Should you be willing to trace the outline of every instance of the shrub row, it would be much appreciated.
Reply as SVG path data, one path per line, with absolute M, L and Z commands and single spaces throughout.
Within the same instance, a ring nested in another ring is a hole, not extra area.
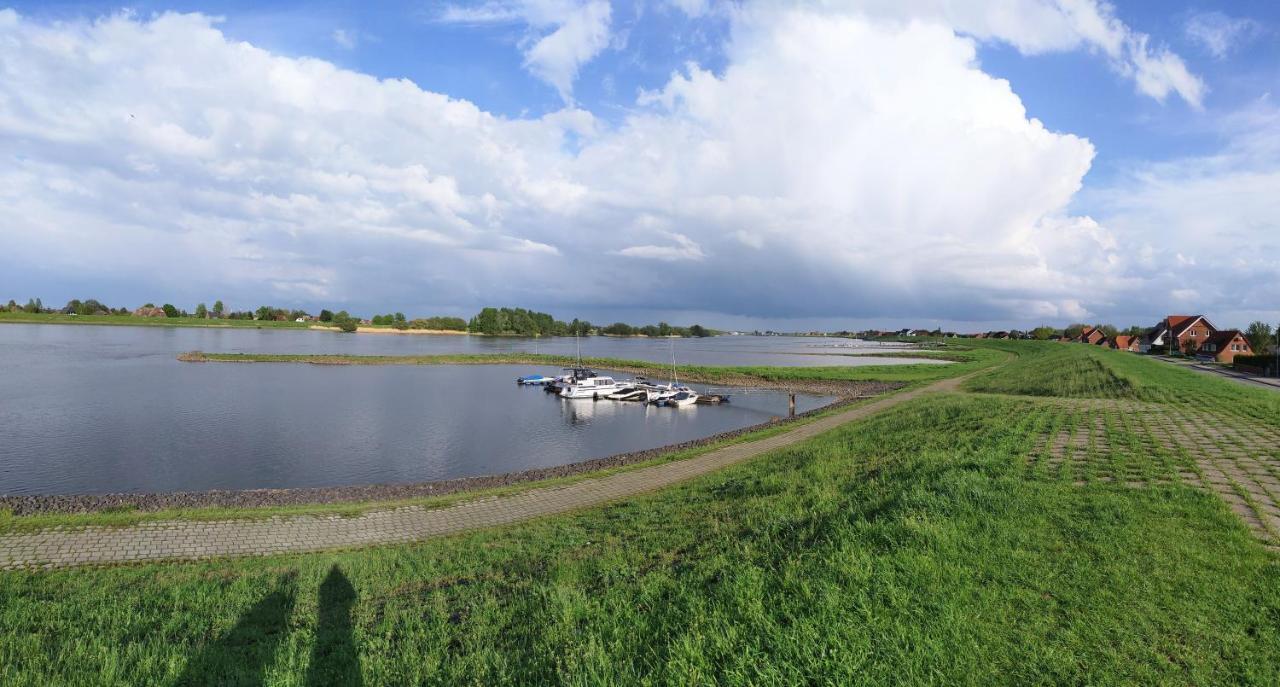
M 1233 360 L 1233 367 L 1238 370 L 1275 375 L 1277 372 L 1276 368 L 1277 360 L 1275 355 L 1237 355 Z

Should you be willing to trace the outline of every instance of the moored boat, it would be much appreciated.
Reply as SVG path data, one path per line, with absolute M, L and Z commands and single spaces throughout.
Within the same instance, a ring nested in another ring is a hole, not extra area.
M 662 401 L 666 407 L 673 407 L 680 408 L 692 406 L 698 402 L 699 395 L 690 391 L 681 391 Z
M 577 399 L 593 399 L 598 400 L 618 391 L 622 387 L 610 377 L 596 376 L 591 378 L 581 379 L 575 379 L 574 382 L 561 388 L 559 395 L 564 398 Z

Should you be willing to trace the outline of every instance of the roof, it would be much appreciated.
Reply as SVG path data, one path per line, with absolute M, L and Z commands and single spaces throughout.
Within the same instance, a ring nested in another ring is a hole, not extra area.
M 1166 317 L 1165 321 L 1173 329 L 1175 337 L 1179 337 L 1194 324 L 1202 320 L 1204 321 L 1211 331 L 1217 329 L 1202 315 L 1171 315 Z
M 1247 346 L 1248 342 L 1241 331 L 1237 329 L 1218 331 L 1212 333 L 1206 343 L 1214 345 L 1217 351 L 1221 351 L 1235 339 L 1239 336 Z
M 1135 340 L 1135 337 L 1127 335 L 1118 335 L 1114 337 L 1114 343 L 1117 349 L 1127 349 L 1132 346 Z

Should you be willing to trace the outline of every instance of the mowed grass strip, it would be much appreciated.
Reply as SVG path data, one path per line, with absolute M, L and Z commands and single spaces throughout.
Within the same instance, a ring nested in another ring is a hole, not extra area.
M 1004 347 L 1018 356 L 1010 363 L 992 368 L 968 381 L 964 388 L 975 392 L 1043 397 L 1117 399 L 1171 405 L 1180 405 L 1224 415 L 1265 428 L 1280 428 L 1280 392 L 1247 386 L 1185 369 L 1181 366 L 1149 356 L 1079 344 L 1051 342 L 1017 342 L 1015 347 Z
M 1042 401 L 1001 396 L 934 395 L 782 451 L 663 492 L 568 516 L 425 543 L 327 555 L 0 575 L 0 682 L 7 685 L 212 683 L 321 684 L 361 680 L 366 684 L 1276 684 L 1280 679 L 1280 567 L 1216 497 L 1176 484 L 1150 489 L 1027 478 L 1025 458 L 1047 421 Z

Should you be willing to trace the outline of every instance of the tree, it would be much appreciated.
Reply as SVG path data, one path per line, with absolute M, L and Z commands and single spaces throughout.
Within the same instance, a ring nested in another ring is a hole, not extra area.
M 10 312 L 16 312 L 20 309 L 18 305 L 15 300 L 11 299 L 7 303 L 6 309 Z
M 394 315 L 394 323 L 406 323 L 406 316 L 401 312 L 396 312 Z
M 1194 356 L 1197 350 L 1197 341 L 1193 338 L 1189 337 L 1182 342 L 1181 346 L 1183 354 L 1189 357 Z M 1170 334 L 1171 338 L 1172 334 Z
M 1047 326 L 1041 326 L 1032 330 L 1032 336 L 1038 340 L 1048 340 L 1056 336 L 1056 330 Z
M 1098 325 L 1098 329 L 1102 330 L 1103 334 L 1109 338 L 1113 338 L 1119 333 L 1117 328 L 1115 326 L 1108 324 Z
M 88 315 L 109 314 L 112 310 L 95 299 L 88 299 L 79 303 L 75 310 L 78 315 Z
M 195 310 L 195 317 L 198 318 L 203 319 L 208 317 L 208 311 L 204 303 L 199 303 Z
M 273 314 L 272 308 L 264 305 L 259 307 L 255 312 L 256 318 L 258 320 L 267 320 L 272 318 Z
M 23 311 L 30 314 L 39 313 L 41 309 L 41 305 L 37 299 L 29 299 L 28 303 L 23 307 Z
M 1065 328 L 1064 335 L 1072 339 L 1079 337 L 1083 331 L 1088 325 L 1078 323 L 1074 323 Z
M 689 329 L 689 334 L 694 337 L 702 338 L 710 336 L 709 332 L 699 324 L 694 324 Z
M 222 318 L 224 313 L 224 303 L 220 300 L 216 300 L 213 307 L 212 313 L 212 317 L 218 319 Z
M 331 322 L 334 318 L 334 314 L 330 311 L 326 309 L 321 309 L 319 316 L 319 321 L 324 322 Z
M 332 322 L 336 324 L 342 332 L 349 333 L 355 332 L 358 327 L 358 321 L 351 317 L 344 309 L 332 317 Z
M 1244 334 L 1255 354 L 1260 355 L 1266 355 L 1270 350 L 1273 339 L 1273 331 L 1270 325 L 1261 321 L 1254 321 L 1249 325 Z
M 167 318 L 176 318 L 180 316 L 180 314 L 176 307 L 171 304 L 166 303 L 162 306 L 162 310 L 163 310 Z

